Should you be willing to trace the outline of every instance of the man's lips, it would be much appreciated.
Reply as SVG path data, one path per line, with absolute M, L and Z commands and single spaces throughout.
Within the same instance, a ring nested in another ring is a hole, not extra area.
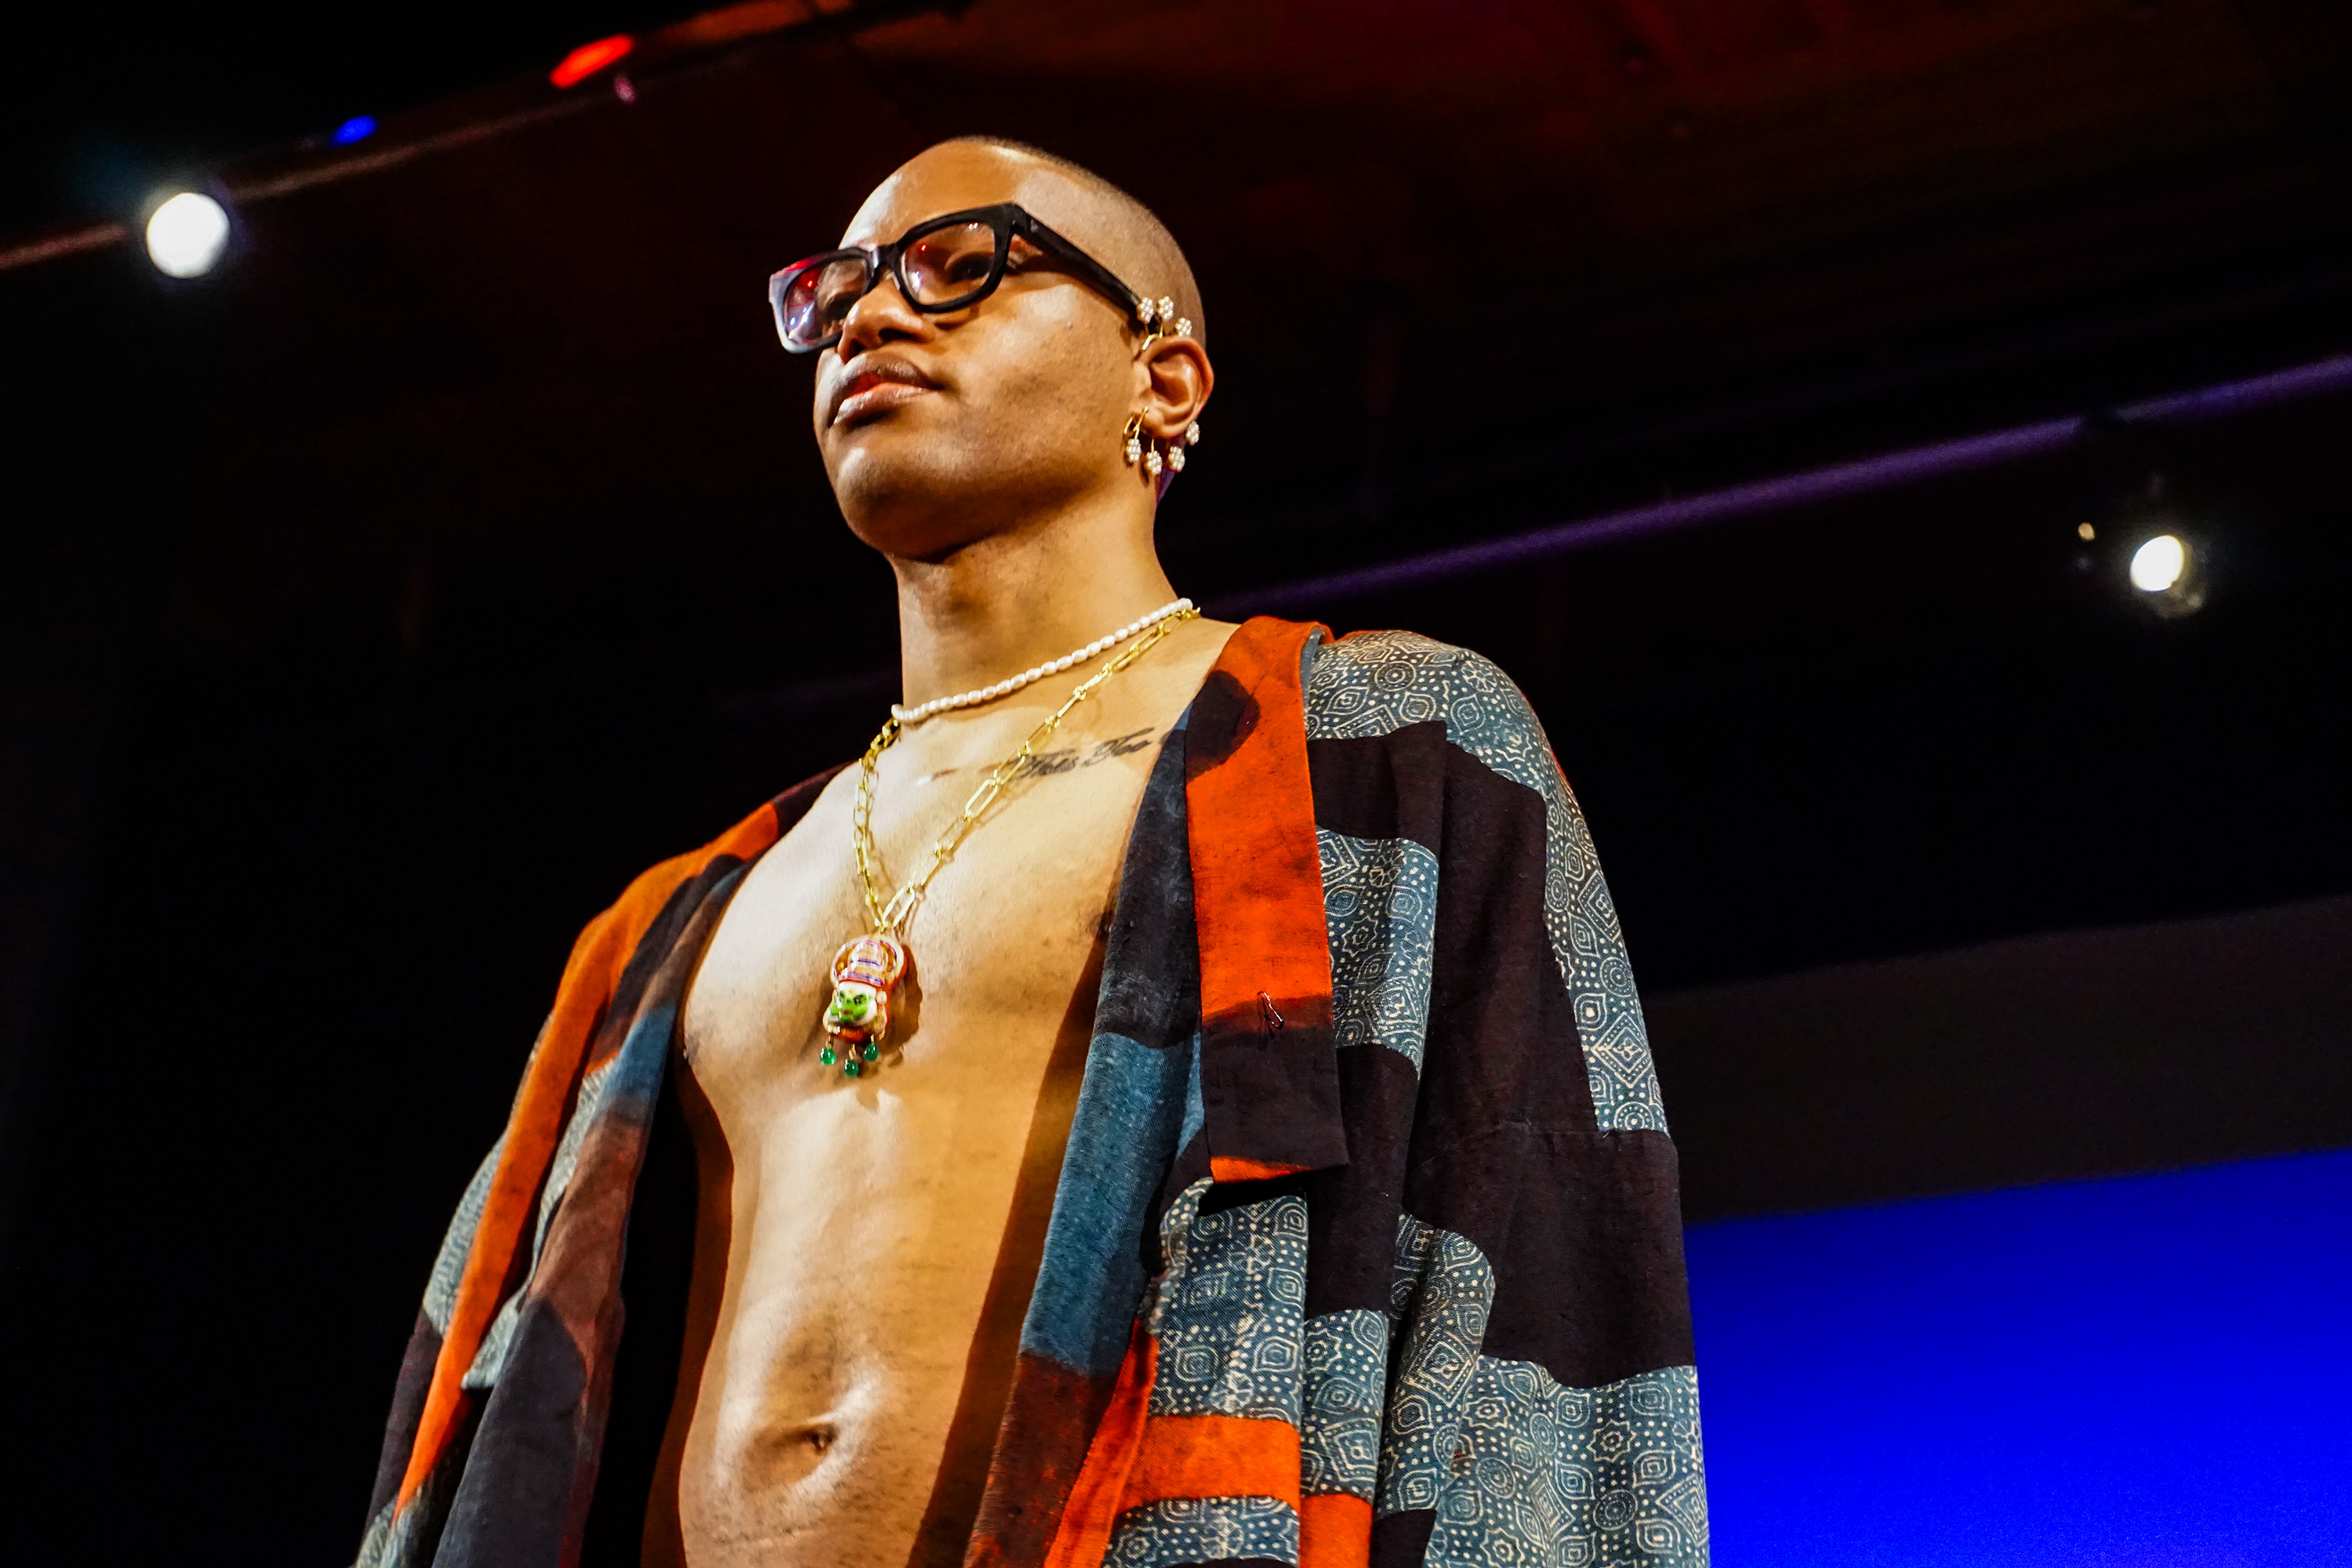
M 833 389 L 828 424 L 836 426 L 854 424 L 905 404 L 939 388 L 938 384 L 904 361 L 893 360 L 862 361 L 841 379 Z

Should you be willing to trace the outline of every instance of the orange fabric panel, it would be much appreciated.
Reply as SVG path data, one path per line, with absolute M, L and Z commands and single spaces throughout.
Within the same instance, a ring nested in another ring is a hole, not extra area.
M 1301 1500 L 1299 1568 L 1368 1568 L 1372 1512 L 1370 1500 L 1349 1494 L 1315 1494 Z
M 1118 1382 L 1066 1505 L 1044 1568 L 1100 1568 L 1148 1424 L 1150 1392 L 1156 1376 L 1158 1343 L 1138 1321 Z
M 1305 730 L 1301 658 L 1313 625 L 1257 616 L 1231 637 L 1210 678 L 1230 677 L 1253 709 L 1230 755 L 1188 774 L 1187 792 L 1195 905 L 1199 914 L 1202 1019 L 1262 1012 L 1261 993 L 1285 1013 L 1302 1005 L 1324 1016 L 1298 1021 L 1327 1024 L 1331 984 Z
M 1301 1465 L 1298 1430 L 1286 1420 L 1199 1415 L 1198 1416 L 1159 1416 L 1147 1424 L 1119 1510 L 1165 1500 L 1229 1497 L 1274 1497 L 1298 1507 Z
M 1211 1176 L 1215 1183 L 1244 1182 L 1272 1179 L 1295 1173 L 1310 1167 L 1289 1164 L 1278 1164 L 1245 1158 L 1212 1155 Z
M 509 1118 L 503 1148 L 464 1269 L 395 1506 L 404 1508 L 437 1463 L 465 1414 L 467 1397 L 459 1386 L 495 1317 L 562 1130 L 565 1113 L 587 1053 L 628 959 L 671 895 L 720 854 L 750 858 L 772 845 L 778 835 L 773 805 L 766 805 L 701 849 L 662 862 L 635 879 L 616 902 L 590 923 L 577 939 Z

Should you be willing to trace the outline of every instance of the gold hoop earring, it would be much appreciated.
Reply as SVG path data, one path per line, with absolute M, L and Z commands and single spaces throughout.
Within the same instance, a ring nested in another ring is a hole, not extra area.
M 1171 439 L 1147 437 L 1142 430 L 1142 415 L 1132 415 L 1123 431 L 1125 461 L 1129 467 L 1140 463 L 1155 479 L 1164 471 L 1181 472 L 1187 464 L 1187 447 L 1199 444 L 1202 429 L 1197 420 L 1190 425 L 1181 437 Z

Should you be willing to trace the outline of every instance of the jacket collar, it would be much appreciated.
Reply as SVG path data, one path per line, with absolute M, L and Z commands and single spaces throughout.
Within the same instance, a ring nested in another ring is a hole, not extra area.
M 1259 1179 L 1347 1163 L 1333 1032 L 1332 984 L 1306 734 L 1304 661 L 1327 631 L 1319 626 L 1259 616 L 1235 631 L 1192 704 L 1184 736 L 1186 816 L 1200 958 L 1202 1113 L 1213 1177 L 1220 1181 Z

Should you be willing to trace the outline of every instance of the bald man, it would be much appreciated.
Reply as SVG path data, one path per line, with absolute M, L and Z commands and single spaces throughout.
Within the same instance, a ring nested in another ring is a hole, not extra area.
M 970 138 L 932 147 L 873 192 L 840 243 L 771 282 L 783 346 L 814 358 L 814 432 L 845 520 L 896 574 L 904 696 L 862 762 L 793 787 L 709 846 L 649 871 L 580 938 L 507 1127 L 452 1222 L 402 1372 L 362 1563 L 1074 1564 L 1704 1562 L 1705 1503 L 1673 1162 L 1622 945 L 1582 821 L 1524 700 L 1483 659 L 1420 637 L 1201 618 L 1170 584 L 1152 545 L 1156 504 L 1192 455 L 1213 383 L 1199 291 L 1175 240 L 1139 203 L 1083 169 L 1020 144 Z

